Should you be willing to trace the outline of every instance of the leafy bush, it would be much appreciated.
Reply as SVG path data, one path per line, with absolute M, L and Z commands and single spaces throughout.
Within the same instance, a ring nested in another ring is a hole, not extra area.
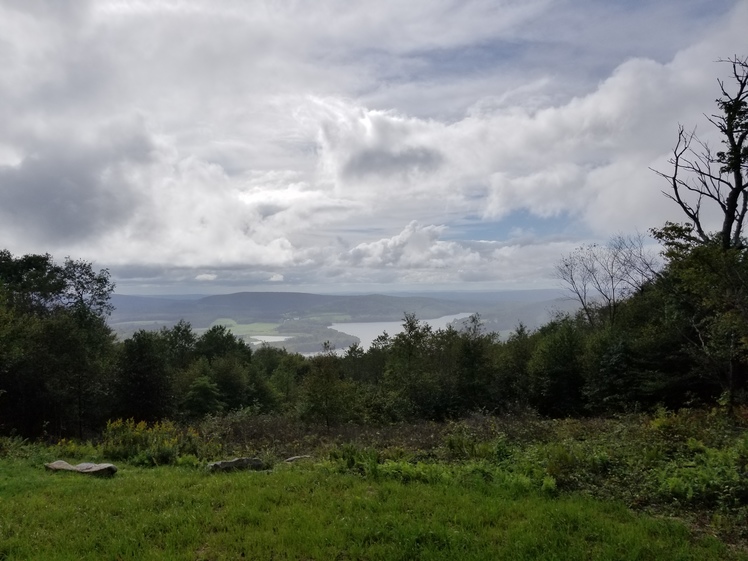
M 110 459 L 129 461 L 137 465 L 152 466 L 172 464 L 178 463 L 178 459 L 183 456 L 191 456 L 202 459 L 213 459 L 221 450 L 221 446 L 208 438 L 204 438 L 193 428 L 182 429 L 170 421 L 155 422 L 151 426 L 144 422 L 135 423 L 133 419 L 119 419 L 107 422 L 100 446 L 103 456 Z
M 52 449 L 57 457 L 95 460 L 101 457 L 101 453 L 99 449 L 89 441 L 83 442 L 63 438 L 54 445 Z
M 578 478 L 584 467 L 578 447 L 575 443 L 571 442 L 565 443 L 555 443 L 547 447 L 546 451 L 547 455 L 546 465 L 545 469 L 547 476 L 553 479 L 556 485 L 562 487 L 571 487 Z
M 676 412 L 659 408 L 649 423 L 649 428 L 673 448 L 684 444 L 691 438 L 702 442 L 709 446 L 721 447 L 729 443 L 741 430 L 739 418 L 729 416 L 722 409 L 682 409 Z
M 487 418 L 476 415 L 467 420 L 458 422 L 449 422 L 444 430 L 443 437 L 443 448 L 444 458 L 451 461 L 458 460 L 483 460 L 493 462 L 499 462 L 509 459 L 512 454 L 512 448 L 508 440 L 508 436 L 499 430 L 493 419 L 489 422 Z
M 34 452 L 35 447 L 28 442 L 27 440 L 17 436 L 4 437 L 0 436 L 0 458 L 26 458 Z
M 706 447 L 700 442 L 693 439 L 688 440 L 688 447 L 692 454 L 690 459 L 680 458 L 672 460 L 658 470 L 659 492 L 664 499 L 708 507 L 723 507 L 730 508 L 748 505 L 748 467 L 745 460 L 744 452 L 748 443 L 748 439 L 744 436 L 732 446 L 721 449 Z
M 340 465 L 343 471 L 348 471 L 376 477 L 379 472 L 378 467 L 381 461 L 381 457 L 378 451 L 368 448 L 361 448 L 352 444 L 345 444 L 331 450 L 329 456 L 331 461 Z

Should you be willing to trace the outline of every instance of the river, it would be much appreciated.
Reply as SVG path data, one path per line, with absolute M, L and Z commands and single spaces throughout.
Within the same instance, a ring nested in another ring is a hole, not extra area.
M 356 322 L 334 323 L 329 328 L 360 338 L 360 345 L 364 350 L 368 350 L 374 339 L 386 331 L 389 336 L 393 336 L 403 331 L 402 320 L 391 322 Z M 460 313 L 460 314 L 444 316 L 439 318 L 420 321 L 431 326 L 434 330 L 446 328 L 448 324 L 456 320 L 463 319 L 470 317 L 473 313 Z

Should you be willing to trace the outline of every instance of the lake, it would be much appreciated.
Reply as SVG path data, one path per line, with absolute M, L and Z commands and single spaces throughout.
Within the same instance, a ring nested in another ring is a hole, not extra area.
M 264 343 L 282 342 L 292 338 L 291 336 L 284 336 L 262 335 L 253 335 L 248 337 L 253 345 L 258 345 Z
M 360 345 L 364 350 L 368 350 L 374 339 L 386 331 L 389 336 L 393 336 L 403 331 L 402 319 L 401 321 L 385 322 L 355 322 L 333 323 L 329 328 L 360 338 Z M 464 319 L 470 317 L 474 313 L 460 313 L 460 314 L 444 316 L 439 318 L 426 320 L 420 320 L 422 323 L 430 325 L 434 330 L 443 329 L 450 323 L 456 320 Z

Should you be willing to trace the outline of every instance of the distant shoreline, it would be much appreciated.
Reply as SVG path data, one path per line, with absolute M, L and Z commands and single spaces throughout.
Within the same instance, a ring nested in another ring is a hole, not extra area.
M 402 321 L 388 321 L 384 322 L 348 322 L 332 323 L 329 327 L 337 331 L 359 338 L 361 348 L 365 351 L 367 351 L 375 339 L 381 335 L 386 331 L 388 335 L 393 336 L 403 331 Z M 474 312 L 463 312 L 458 314 L 448 315 L 432 319 L 426 319 L 420 320 L 422 323 L 430 325 L 434 330 L 443 329 L 453 321 L 467 318 L 474 314 Z

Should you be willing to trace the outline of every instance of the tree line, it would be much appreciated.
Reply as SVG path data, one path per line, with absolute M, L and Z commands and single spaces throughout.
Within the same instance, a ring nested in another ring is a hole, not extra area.
M 405 314 L 402 332 L 392 336 L 382 333 L 366 351 L 356 344 L 339 354 L 329 347 L 311 358 L 268 346 L 253 349 L 223 326 L 215 326 L 198 336 L 186 321 L 158 331 L 141 330 L 119 342 L 105 322 L 106 307 L 84 303 L 92 289 L 104 294 L 113 287 L 105 271 L 94 272 L 89 264 L 70 261 L 58 268 L 49 256 L 12 257 L 8 252 L 0 252 L 0 430 L 27 436 L 83 436 L 95 433 L 112 417 L 151 421 L 167 418 L 188 422 L 209 415 L 247 408 L 328 425 L 347 422 L 384 423 L 422 419 L 439 420 L 458 418 L 475 411 L 502 413 L 529 407 L 546 416 L 599 415 L 715 402 L 723 397 L 733 404 L 744 401 L 748 333 L 747 264 L 743 250 L 724 251 L 717 245 L 681 246 L 667 244 L 667 263 L 656 275 L 614 303 L 591 298 L 577 315 L 559 315 L 534 332 L 519 325 L 505 341 L 483 329 L 478 315 L 472 316 L 464 329 L 433 329 L 413 315 Z M 82 298 L 65 298 L 76 282 Z M 583 248 L 585 254 L 609 249 Z
M 89 263 L 67 259 L 58 265 L 49 254 L 17 256 L 0 250 L 0 432 L 36 437 L 94 434 L 111 418 L 194 420 L 243 408 L 328 425 L 349 422 L 384 423 L 422 419 L 441 420 L 456 418 L 478 410 L 495 414 L 529 407 L 546 416 L 607 415 L 654 408 L 723 403 L 730 408 L 745 401 L 748 382 L 748 256 L 742 227 L 748 210 L 748 107 L 748 60 L 735 57 L 726 61 L 732 67 L 734 88 L 720 82 L 719 113 L 708 118 L 721 134 L 722 146 L 715 151 L 680 126 L 669 172 L 657 172 L 667 180 L 666 193 L 688 218 L 685 223 L 668 223 L 650 232 L 660 244 L 659 258 L 646 250 L 643 236 L 617 236 L 605 245 L 587 245 L 560 259 L 555 272 L 581 306 L 578 314 L 560 315 L 533 332 L 520 324 L 506 340 L 484 330 L 478 314 L 462 329 L 433 329 L 410 313 L 404 315 L 402 332 L 393 336 L 383 333 L 368 350 L 354 344 L 341 355 L 328 346 L 317 356 L 308 357 L 267 346 L 253 349 L 221 325 L 197 335 L 186 321 L 158 331 L 141 330 L 119 342 L 106 322 L 114 287 L 107 270 L 95 271 Z M 721 215 L 721 229 L 709 231 L 708 216 Z

